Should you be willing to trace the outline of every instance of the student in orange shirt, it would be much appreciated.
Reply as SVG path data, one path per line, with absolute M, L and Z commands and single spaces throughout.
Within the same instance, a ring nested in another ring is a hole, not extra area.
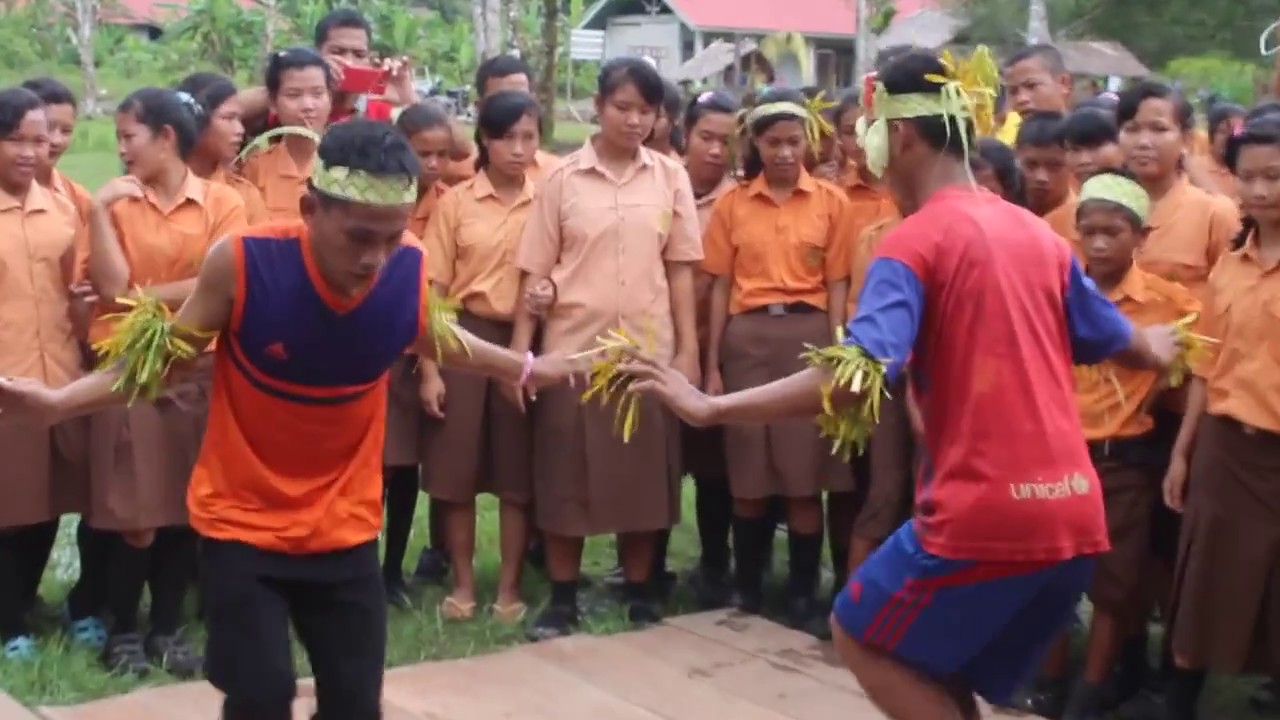
M 604 64 L 599 75 L 596 105 L 601 130 L 543 179 L 514 260 L 524 273 L 523 291 L 550 281 L 555 298 L 541 323 L 543 349 L 572 353 L 593 350 L 599 337 L 619 327 L 653 352 L 670 360 L 693 380 L 699 378 L 694 276 L 702 252 L 696 207 L 686 170 L 674 160 L 642 146 L 654 125 L 664 94 L 661 76 L 640 58 L 618 58 Z M 584 538 L 601 534 L 619 534 L 628 620 L 635 625 L 648 625 L 661 619 L 650 593 L 654 556 L 659 536 L 679 519 L 679 423 L 657 403 L 640 403 L 640 427 L 627 443 L 613 430 L 615 408 L 581 402 L 582 387 L 559 386 L 540 393 L 534 406 L 534 514 L 545 538 L 547 569 L 552 583 L 550 603 L 529 629 L 532 639 L 545 639 L 569 634 L 579 623 L 577 595 Z M 511 347 L 522 352 L 531 349 L 537 324 L 530 307 L 517 312 Z
M 560 356 L 536 357 L 492 345 L 449 323 L 430 306 L 425 252 L 404 233 L 416 191 L 417 162 L 408 143 L 385 122 L 354 120 L 336 125 L 318 148 L 316 170 L 303 203 L 303 219 L 232 233 L 210 249 L 192 293 L 167 329 L 202 351 L 218 333 L 208 433 L 192 475 L 188 501 L 193 526 L 199 531 L 202 576 L 208 587 L 208 677 L 223 694 L 222 720 L 288 720 L 296 692 L 290 626 L 305 647 L 316 681 L 317 718 L 379 719 L 388 621 L 376 545 L 382 518 L 380 477 L 386 373 L 407 349 L 530 389 L 565 381 L 583 365 Z M 114 390 L 122 372 L 119 366 L 97 372 L 58 391 L 34 380 L 0 379 L 0 410 L 46 424 L 127 399 Z
M 41 77 L 23 81 L 22 87 L 36 94 L 43 101 L 49 126 L 48 162 L 42 164 L 37 174 L 37 181 L 71 201 L 80 215 L 82 223 L 87 223 L 87 217 L 92 195 L 89 191 L 57 170 L 56 165 L 71 143 L 78 117 L 76 96 L 63 84 L 54 78 Z
M 421 396 L 429 414 L 437 420 L 424 426 L 423 466 L 427 468 L 425 483 L 434 503 L 442 506 L 453 573 L 453 588 L 441 606 L 441 614 L 449 620 L 468 620 L 475 616 L 476 593 L 474 572 L 476 497 L 485 491 L 496 495 L 500 503 L 500 540 L 501 562 L 496 597 L 490 609 L 494 618 L 507 625 L 520 622 L 528 610 L 520 595 L 521 570 L 528 537 L 528 509 L 532 497 L 530 428 L 527 420 L 499 382 L 457 372 L 424 360 Z M 527 174 L 540 142 L 540 111 L 534 98 L 522 91 L 501 91 L 490 96 L 481 107 L 477 122 L 478 174 L 448 191 L 435 211 L 423 242 L 430 259 L 431 280 L 438 296 L 451 298 L 463 304 L 458 323 L 472 334 L 499 345 L 510 345 L 516 308 L 520 300 L 520 272 L 511 261 L 533 203 L 536 186 Z
M 1060 113 L 1032 112 L 1023 117 L 1015 144 L 1015 150 L 1024 185 L 1024 195 L 1027 207 L 1047 222 L 1057 234 L 1069 242 L 1078 256 L 1080 252 L 1076 236 L 1076 199 L 1072 186 L 1072 176 L 1067 159 L 1063 131 L 1063 117 Z
M 430 217 L 440 198 L 449 187 L 442 181 L 443 173 L 448 166 L 451 143 L 451 128 L 450 121 L 443 108 L 433 101 L 424 101 L 405 108 L 397 118 L 396 126 L 409 141 L 419 159 L 419 199 L 409 223 L 409 231 L 420 238 L 424 236 Z
M 1049 44 L 1038 44 L 1026 47 L 1016 52 L 1007 59 L 1003 68 L 1003 83 L 1009 107 L 1023 117 L 1032 112 L 1054 112 L 1066 114 L 1072 107 L 1073 79 L 1067 68 L 1061 51 Z
M 81 376 L 81 355 L 71 317 L 71 287 L 76 237 L 83 231 L 72 203 L 35 181 L 49 144 L 49 124 L 41 98 L 24 88 L 0 89 L 0 249 L 0 376 L 29 378 L 58 388 Z M 0 456 L 5 464 L 0 517 L 0 642 L 5 660 L 34 660 L 39 650 L 25 615 L 35 606 L 39 584 L 57 536 L 61 514 L 84 511 L 87 503 L 83 423 L 77 421 L 54 428 L 9 422 L 0 426 Z
M 1168 676 L 1164 700 L 1170 720 L 1193 720 L 1207 672 L 1280 674 L 1280 605 L 1275 594 L 1280 584 L 1280 435 L 1280 399 L 1277 322 L 1280 312 L 1280 283 L 1274 270 L 1280 254 L 1280 118 L 1251 120 L 1229 143 L 1246 222 L 1210 275 L 1204 294 L 1204 332 L 1219 342 L 1194 372 L 1185 413 L 1164 483 L 1164 498 L 1169 508 L 1181 514 L 1183 524 L 1170 617 L 1172 656 L 1177 669 Z
M 1227 196 L 1238 203 L 1239 199 L 1235 178 L 1226 162 L 1226 148 L 1229 138 L 1241 131 L 1246 113 L 1243 107 L 1230 103 L 1216 103 L 1209 108 L 1207 115 L 1207 135 L 1209 139 L 1208 152 L 1189 158 L 1188 162 L 1197 165 L 1202 175 L 1207 181 L 1205 189 Z
M 245 136 L 241 106 L 235 85 L 227 78 L 216 73 L 200 72 L 187 76 L 175 89 L 192 97 L 202 110 L 198 117 L 200 138 L 189 160 L 189 165 L 198 177 L 229 186 L 239 194 L 244 204 L 248 224 L 253 225 L 268 222 L 269 216 L 261 194 L 257 187 L 231 167 L 242 147 Z
M 1100 365 L 1075 367 L 1076 397 L 1092 461 L 1101 481 L 1111 550 L 1099 556 L 1090 595 L 1093 608 L 1084 669 L 1073 687 L 1068 676 L 1069 644 L 1065 635 L 1050 654 L 1037 689 L 1027 699 L 1024 709 L 1040 716 L 1076 720 L 1099 720 L 1107 710 L 1106 680 L 1121 654 L 1122 646 L 1148 618 L 1150 592 L 1145 577 L 1150 564 L 1152 513 L 1166 456 L 1154 432 L 1151 406 L 1167 382 L 1152 370 L 1133 370 L 1108 361 Z M 1101 171 L 1082 184 L 1077 214 L 1080 246 L 1089 277 L 1137 327 L 1176 322 L 1189 314 L 1200 312 L 1200 303 L 1189 290 L 1139 269 L 1133 259 L 1147 232 L 1146 222 L 1150 209 L 1149 195 L 1125 172 Z
M 738 391 L 770 382 L 801 368 L 804 344 L 822 346 L 843 324 L 849 284 L 851 240 L 842 233 L 848 202 L 840 188 L 812 177 L 804 166 L 809 146 L 805 129 L 813 120 L 799 92 L 775 89 L 763 93 L 745 121 L 753 139 L 745 159 L 745 181 L 717 202 L 704 237 L 704 270 L 715 276 L 705 374 L 708 394 Z M 810 420 L 789 420 L 752 427 L 725 427 L 730 489 L 734 499 L 734 542 L 736 582 L 740 609 L 758 613 L 763 605 L 762 562 L 765 545 L 773 540 L 774 524 L 766 512 L 770 496 L 785 497 L 791 565 L 788 587 L 788 622 L 821 635 L 826 615 L 816 597 L 824 530 L 822 493 L 852 490 L 852 478 Z
M 298 127 L 322 134 L 327 126 L 332 99 L 333 84 L 328 65 L 322 57 L 308 48 L 293 48 L 272 53 L 266 72 L 266 88 L 270 98 L 272 112 L 277 116 L 282 126 Z M 315 144 L 311 139 L 297 135 L 287 135 L 275 140 L 267 147 L 253 150 L 243 163 L 242 174 L 259 189 L 271 220 L 298 219 L 300 211 L 300 198 L 306 194 L 306 184 L 314 161 Z
M 729 494 L 723 436 L 719 428 L 696 428 L 682 424 L 682 455 L 685 472 L 693 476 L 696 485 L 695 506 L 696 524 L 700 543 L 700 560 L 689 579 L 700 607 L 710 609 L 726 606 L 731 598 L 729 538 L 732 519 L 732 500 Z M 684 161 L 695 199 L 700 226 L 704 230 L 709 223 L 715 202 L 737 185 L 732 178 L 732 146 L 736 139 L 735 117 L 740 107 L 730 94 L 720 91 L 706 91 L 694 98 L 686 108 L 682 125 L 686 133 Z M 699 269 L 695 278 L 699 347 L 703 364 L 707 354 L 713 277 Z M 666 569 L 665 555 L 663 551 L 659 567 Z
M 103 660 L 113 671 L 143 675 L 155 664 L 179 677 L 199 673 L 202 661 L 179 634 L 182 607 L 190 580 L 194 541 L 184 502 L 189 476 L 204 431 L 211 362 L 205 357 L 188 382 L 172 388 L 158 399 L 102 411 L 91 418 L 90 444 L 92 503 L 88 517 L 93 527 L 117 533 L 110 561 L 107 604 L 113 621 Z M 119 310 L 113 300 L 135 293 L 148 295 L 177 308 L 194 290 L 196 275 L 213 241 L 246 225 L 243 201 L 232 188 L 198 178 L 186 163 L 197 145 L 200 107 L 194 100 L 169 89 L 144 88 L 127 95 L 115 115 L 118 152 L 128 175 L 109 181 L 97 194 L 90 216 L 89 275 L 102 301 L 100 312 Z M 144 641 L 136 617 L 145 584 L 151 585 L 150 628 Z M 91 331 L 91 340 L 101 340 L 110 334 L 116 320 L 98 317 Z
M 1024 181 L 1014 151 L 1002 142 L 993 138 L 980 138 L 977 142 L 977 152 L 971 155 L 969 159 L 970 168 L 978 185 L 987 189 L 1013 204 L 1025 205 L 1025 192 Z
M 1071 112 L 1064 121 L 1062 132 L 1067 154 L 1067 161 L 1077 186 L 1096 173 L 1119 169 L 1124 166 L 1125 156 L 1119 144 L 1119 134 L 1113 111 L 1082 106 Z

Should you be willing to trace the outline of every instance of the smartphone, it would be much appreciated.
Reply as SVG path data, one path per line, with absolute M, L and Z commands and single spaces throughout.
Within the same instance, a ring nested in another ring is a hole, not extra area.
M 340 92 L 350 94 L 368 94 L 379 95 L 385 93 L 388 71 L 384 68 L 377 68 L 361 66 L 347 66 L 343 68 L 342 79 L 338 88 Z

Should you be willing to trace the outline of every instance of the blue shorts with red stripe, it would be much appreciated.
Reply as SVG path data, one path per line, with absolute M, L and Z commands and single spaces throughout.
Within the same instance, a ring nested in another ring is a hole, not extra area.
M 963 685 L 993 704 L 1006 705 L 1034 674 L 1053 641 L 1072 624 L 1079 599 L 1091 582 L 1094 561 L 1091 555 L 1053 563 L 985 562 L 945 559 L 924 551 L 910 520 L 892 535 L 859 569 L 837 598 L 833 613 L 840 627 L 852 640 L 885 652 L 922 673 L 941 682 Z

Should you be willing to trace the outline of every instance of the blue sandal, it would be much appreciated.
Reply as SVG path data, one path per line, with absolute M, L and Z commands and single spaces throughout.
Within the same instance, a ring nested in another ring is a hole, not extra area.
M 107 631 L 101 620 L 95 617 L 89 617 L 67 622 L 67 631 L 75 645 L 100 651 L 105 645 L 107 640 Z
M 22 635 L 14 638 L 5 643 L 3 647 L 5 661 L 33 661 L 39 658 L 39 649 L 33 637 L 29 635 Z

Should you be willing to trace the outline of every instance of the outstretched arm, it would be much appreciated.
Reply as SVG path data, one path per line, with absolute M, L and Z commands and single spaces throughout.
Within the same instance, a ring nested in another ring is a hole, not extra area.
M 1101 293 L 1076 260 L 1072 258 L 1064 304 L 1074 363 L 1079 364 L 1096 364 L 1109 359 L 1128 368 L 1163 370 L 1171 363 L 1176 346 L 1172 342 L 1172 334 L 1168 326 L 1155 326 L 1137 329 L 1116 306 Z

